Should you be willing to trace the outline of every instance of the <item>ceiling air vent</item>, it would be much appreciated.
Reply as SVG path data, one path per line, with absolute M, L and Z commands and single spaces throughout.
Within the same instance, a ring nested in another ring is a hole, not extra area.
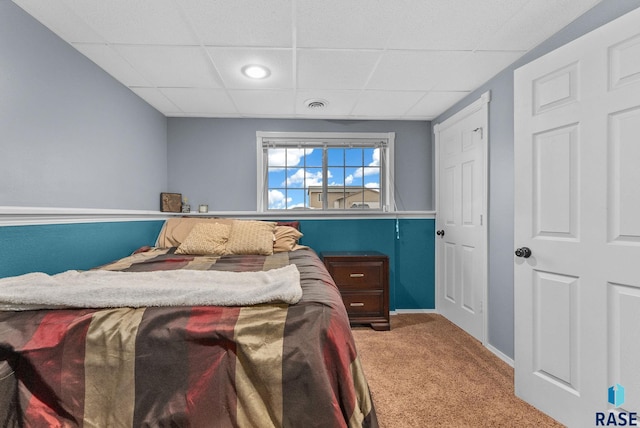
M 323 109 L 328 105 L 328 101 L 327 101 L 323 99 L 319 99 L 315 98 L 317 99 L 309 99 L 305 101 L 305 106 L 309 109 L 314 110 L 318 110 Z

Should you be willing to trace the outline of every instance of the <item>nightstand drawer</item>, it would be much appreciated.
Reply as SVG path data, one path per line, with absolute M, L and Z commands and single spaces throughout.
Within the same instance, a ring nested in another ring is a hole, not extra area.
M 383 275 L 383 263 L 378 261 L 369 262 L 362 261 L 358 262 L 330 262 L 330 272 L 337 286 L 342 290 L 349 289 L 383 289 L 384 280 Z
M 384 302 L 383 298 L 384 296 L 382 292 L 378 293 L 353 293 L 343 294 L 342 297 L 347 313 L 351 316 L 373 316 L 371 315 L 379 316 L 384 315 Z
M 332 277 L 340 292 L 347 313 L 352 324 L 368 324 L 375 330 L 390 330 L 389 307 L 389 259 L 387 255 L 376 251 L 347 251 L 345 252 L 322 252 L 321 256 L 328 271 Z

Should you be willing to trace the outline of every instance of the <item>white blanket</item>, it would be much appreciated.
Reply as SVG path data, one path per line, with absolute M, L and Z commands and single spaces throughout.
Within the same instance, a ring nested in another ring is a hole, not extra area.
M 22 310 L 71 307 L 92 308 L 165 306 L 241 306 L 272 302 L 297 303 L 302 296 L 299 271 L 294 264 L 281 268 L 257 272 L 237 272 L 184 270 L 141 272 L 87 271 L 83 272 L 69 271 L 54 275 L 35 273 L 0 279 L 0 310 Z

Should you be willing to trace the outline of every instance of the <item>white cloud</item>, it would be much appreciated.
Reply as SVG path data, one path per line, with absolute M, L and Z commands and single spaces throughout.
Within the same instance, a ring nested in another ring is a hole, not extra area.
M 306 187 L 315 186 L 321 186 L 323 177 L 322 170 L 314 173 L 304 169 L 305 168 L 300 168 L 293 174 L 288 177 L 286 182 L 287 186 L 291 186 L 295 184 L 299 184 Z M 328 178 L 332 178 L 332 175 L 330 171 L 328 171 Z
M 372 161 L 367 167 L 363 168 L 359 168 L 352 174 L 351 174 L 345 178 L 345 185 L 351 185 L 351 184 L 355 178 L 361 178 L 366 176 L 380 173 L 380 150 L 381 149 L 377 148 L 373 150 Z
M 285 198 L 285 196 L 282 192 L 278 190 L 273 189 L 268 191 L 269 209 L 282 209 L 286 208 L 287 202 L 291 202 L 291 198 Z
M 369 182 L 371 183 L 367 183 L 363 186 L 366 188 L 380 189 L 380 184 L 375 182 Z
M 303 203 L 297 203 L 299 204 L 290 205 L 289 204 L 288 209 L 303 208 L 305 208 L 305 204 Z
M 268 149 L 268 164 L 277 167 L 282 167 L 286 164 L 289 167 L 299 166 L 303 157 L 312 153 L 314 149 L 296 149 L 274 148 L 272 149 Z M 271 167 L 271 169 L 276 169 L 278 168 Z

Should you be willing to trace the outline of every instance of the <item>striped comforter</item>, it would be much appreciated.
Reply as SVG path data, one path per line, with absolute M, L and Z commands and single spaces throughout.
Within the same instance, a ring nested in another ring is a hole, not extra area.
M 225 256 L 221 257 L 174 255 L 172 249 L 157 249 L 126 258 L 101 268 L 106 270 L 136 271 L 187 269 L 245 271 L 262 271 L 294 263 L 300 272 L 303 297 L 296 305 L 266 304 L 242 307 L 219 307 L 215 306 L 49 310 L 0 313 L 0 426 L 65 427 L 143 427 L 147 426 L 208 427 L 377 427 L 376 416 L 340 295 L 327 271 L 315 253 L 307 249 L 267 256 Z

